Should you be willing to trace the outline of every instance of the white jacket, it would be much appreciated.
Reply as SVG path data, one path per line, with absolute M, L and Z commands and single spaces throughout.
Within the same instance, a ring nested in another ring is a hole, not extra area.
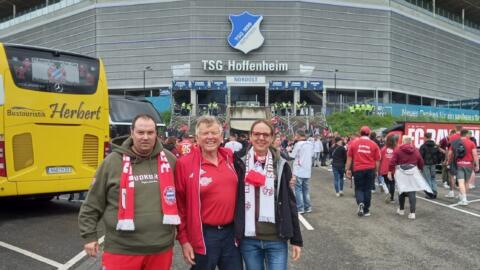
M 293 175 L 302 178 L 310 178 L 311 176 L 312 162 L 312 158 L 314 154 L 314 146 L 312 142 L 306 141 L 298 141 L 295 145 L 291 153 L 289 153 L 290 157 L 295 158 L 293 162 Z

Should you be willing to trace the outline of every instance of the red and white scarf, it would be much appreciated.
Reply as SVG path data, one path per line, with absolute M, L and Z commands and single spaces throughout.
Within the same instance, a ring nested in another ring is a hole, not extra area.
M 124 154 L 123 156 L 122 171 L 120 182 L 118 210 L 118 220 L 116 229 L 122 231 L 134 231 L 135 229 L 134 221 L 135 199 L 134 185 L 135 181 L 132 175 L 132 168 L 130 160 L 130 157 Z M 157 157 L 159 190 L 162 203 L 162 208 L 164 216 L 163 220 L 163 224 L 177 225 L 180 224 L 180 217 L 179 217 L 176 203 L 175 190 L 173 174 L 169 162 L 163 150 Z
M 260 166 L 255 166 L 254 155 L 254 151 L 252 147 L 247 154 L 246 161 L 246 176 L 250 170 L 254 170 L 265 175 L 265 184 L 259 187 L 260 194 L 259 205 L 259 215 L 258 222 L 266 222 L 275 223 L 275 207 L 274 196 L 275 192 L 274 187 L 274 180 L 275 176 L 273 166 L 273 159 L 271 151 L 268 152 L 264 169 Z M 245 236 L 256 236 L 255 223 L 255 189 L 254 185 L 245 182 Z

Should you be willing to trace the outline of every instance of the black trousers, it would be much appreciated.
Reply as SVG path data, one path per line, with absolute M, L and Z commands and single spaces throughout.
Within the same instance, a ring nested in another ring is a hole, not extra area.
M 405 199 L 408 195 L 410 207 L 410 213 L 415 213 L 416 207 L 416 192 L 405 192 L 399 195 L 399 204 L 400 210 L 404 210 L 405 203 Z

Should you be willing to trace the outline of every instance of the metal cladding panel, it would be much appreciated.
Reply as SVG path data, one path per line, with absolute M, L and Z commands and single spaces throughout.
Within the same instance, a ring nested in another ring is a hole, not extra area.
M 39 46 L 75 52 L 91 56 L 95 56 L 95 10 L 89 10 L 61 19 L 41 25 L 5 38 L 2 42 Z
M 392 88 L 402 90 L 420 95 L 434 96 L 438 98 L 459 99 L 478 96 L 478 81 L 480 81 L 480 45 L 460 38 L 431 26 L 426 25 L 397 14 L 392 14 L 391 25 L 391 80 Z
M 224 80 L 227 75 L 255 75 L 266 76 L 270 80 L 322 80 L 326 89 L 334 86 L 334 72 L 337 68 L 336 78 L 337 88 L 368 89 L 390 89 L 445 99 L 457 99 L 459 92 L 468 97 L 477 96 L 480 67 L 480 50 L 479 45 L 420 22 L 387 10 L 343 6 L 297 1 L 246 1 L 194 0 L 188 1 L 162 1 L 134 5 L 124 1 L 102 1 L 105 5 L 93 6 L 88 10 L 11 36 L 2 41 L 53 47 L 101 57 L 105 64 L 110 88 L 141 88 L 145 74 L 147 87 L 171 84 L 173 77 L 172 65 L 190 64 L 189 80 Z M 229 15 L 245 12 L 264 16 L 259 28 L 265 40 L 262 46 L 246 54 L 231 47 L 226 40 L 232 29 Z M 288 71 L 278 72 L 249 72 L 205 71 L 201 60 L 273 61 L 288 62 Z M 300 73 L 300 65 L 316 66 L 310 76 Z M 146 66 L 151 66 L 152 71 L 142 72 Z
M 155 70 L 148 73 L 147 85 L 166 84 L 172 80 L 172 65 L 191 63 L 190 79 L 223 79 L 232 73 L 224 72 L 209 72 L 203 70 L 202 61 L 208 59 L 219 60 L 280 61 L 289 63 L 289 71 L 280 73 L 262 72 L 265 76 L 290 80 L 305 78 L 299 71 L 299 64 L 316 66 L 311 78 L 323 79 L 326 85 L 333 85 L 333 70 L 338 69 L 342 71 L 337 74 L 337 84 L 347 87 L 370 87 L 373 81 L 376 87 L 388 87 L 388 73 L 385 69 L 388 65 L 388 12 L 310 3 L 261 1 L 250 2 L 242 1 L 176 1 L 170 2 L 97 9 L 97 47 L 99 56 L 104 59 L 107 69 L 110 87 L 114 88 L 126 85 L 142 85 L 143 69 L 147 64 Z M 264 45 L 246 55 L 229 46 L 226 40 L 231 30 L 231 24 L 228 18 L 229 14 L 238 14 L 247 11 L 264 17 L 260 29 L 265 39 Z

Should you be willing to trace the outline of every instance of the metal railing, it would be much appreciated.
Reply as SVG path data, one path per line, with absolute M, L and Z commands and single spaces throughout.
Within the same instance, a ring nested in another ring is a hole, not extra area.
M 5 21 L 0 23 L 0 30 L 8 28 L 17 24 L 31 20 L 38 17 L 43 16 L 76 4 L 85 1 L 89 0 L 62 0 L 47 6 L 41 5 L 35 6 L 16 15 L 15 17 L 11 16 L 6 18 Z
M 472 21 L 467 19 L 463 23 L 461 15 L 456 14 L 439 7 L 435 7 L 435 15 L 439 16 L 433 16 L 433 6 L 431 3 L 424 0 L 390 0 L 396 3 L 403 5 L 430 16 L 433 18 L 439 19 L 454 26 L 462 28 L 463 24 L 467 29 L 476 34 L 480 34 L 480 25 Z

